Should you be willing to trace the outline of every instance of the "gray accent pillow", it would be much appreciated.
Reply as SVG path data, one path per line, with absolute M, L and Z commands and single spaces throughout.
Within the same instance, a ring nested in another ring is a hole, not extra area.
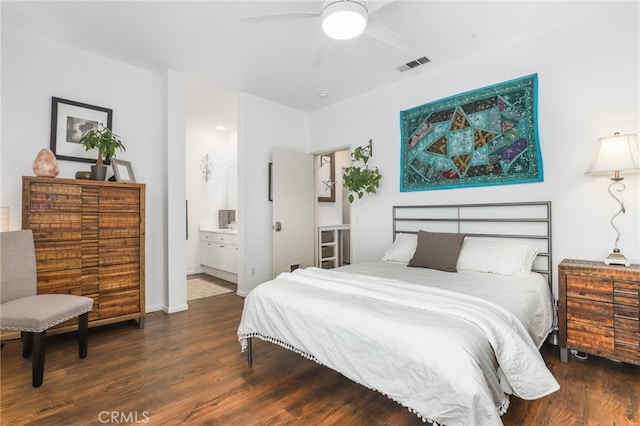
M 417 246 L 414 255 L 407 265 L 410 267 L 421 267 L 440 270 L 450 272 L 457 272 L 456 266 L 464 238 L 466 234 L 448 233 L 438 233 L 422 231 L 418 231 Z

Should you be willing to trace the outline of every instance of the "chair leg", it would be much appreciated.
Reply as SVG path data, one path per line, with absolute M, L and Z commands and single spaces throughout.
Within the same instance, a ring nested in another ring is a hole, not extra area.
M 21 332 L 22 348 L 22 356 L 23 358 L 27 358 L 31 356 L 32 352 L 33 344 L 33 333 L 31 332 Z
M 46 335 L 46 331 L 38 333 L 32 333 L 33 345 L 32 370 L 32 381 L 33 387 L 37 388 L 41 386 L 43 382 L 44 367 L 45 349 Z
M 88 312 L 83 314 L 78 317 L 78 326 L 79 348 L 79 358 L 86 358 L 87 354 L 88 338 Z

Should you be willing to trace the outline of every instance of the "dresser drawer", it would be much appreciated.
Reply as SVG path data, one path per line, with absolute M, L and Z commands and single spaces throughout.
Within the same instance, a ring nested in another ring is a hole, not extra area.
M 616 336 L 615 343 L 615 351 L 616 355 L 626 361 L 638 364 L 638 357 L 640 357 L 640 343 L 637 338 L 635 339 L 628 339 L 629 336 Z
M 614 332 L 612 328 L 605 328 L 579 322 L 571 321 L 567 320 L 567 343 L 569 347 L 577 346 L 578 347 L 587 347 L 600 350 L 601 351 L 613 351 L 615 347 L 614 340 Z
M 99 307 L 100 319 L 108 318 L 140 312 L 141 307 L 140 302 L 140 292 L 134 289 L 131 290 L 102 293 L 100 295 L 100 303 Z
M 567 275 L 567 297 L 581 298 L 598 301 L 611 303 L 613 300 L 613 281 L 611 278 L 603 277 L 594 277 L 578 275 Z
M 236 245 L 236 235 L 232 234 L 219 233 L 215 232 L 200 231 L 200 240 L 204 242 L 210 242 L 214 243 L 225 244 Z
M 622 305 L 635 307 L 639 307 L 640 303 L 640 298 L 639 283 L 630 281 L 617 281 L 617 279 L 614 283 L 614 292 L 613 290 L 614 303 Z
M 632 325 L 635 329 L 638 329 L 638 324 L 640 321 L 640 308 L 634 306 L 620 305 L 614 305 L 614 318 L 616 322 L 616 327 L 620 326 L 624 323 L 628 323 Z M 621 321 L 619 326 L 618 321 Z
M 37 273 L 37 290 L 38 294 L 65 294 L 82 295 L 82 270 L 78 268 L 79 269 L 69 269 L 45 271 Z
M 614 309 L 612 304 L 577 298 L 569 298 L 567 301 L 567 321 L 575 321 L 588 324 L 597 325 L 603 327 L 613 327 Z

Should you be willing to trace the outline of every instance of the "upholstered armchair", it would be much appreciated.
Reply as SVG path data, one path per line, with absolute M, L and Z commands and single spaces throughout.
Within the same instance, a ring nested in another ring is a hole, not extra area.
M 43 382 L 46 332 L 51 327 L 78 316 L 79 358 L 85 358 L 87 354 L 88 326 L 88 313 L 93 307 L 93 298 L 64 294 L 37 294 L 37 270 L 33 235 L 31 230 L 0 232 L 0 329 L 20 331 L 22 338 L 22 351 L 24 359 L 32 355 L 32 387 L 39 387 Z

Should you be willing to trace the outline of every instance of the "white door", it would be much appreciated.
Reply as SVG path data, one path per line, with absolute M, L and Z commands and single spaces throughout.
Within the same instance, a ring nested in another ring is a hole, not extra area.
M 289 272 L 297 267 L 306 268 L 314 265 L 315 190 L 314 167 L 314 155 L 280 149 L 275 149 L 272 154 L 273 246 L 273 277 L 282 272 Z

